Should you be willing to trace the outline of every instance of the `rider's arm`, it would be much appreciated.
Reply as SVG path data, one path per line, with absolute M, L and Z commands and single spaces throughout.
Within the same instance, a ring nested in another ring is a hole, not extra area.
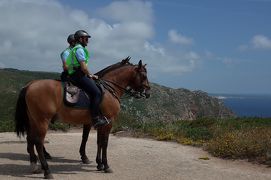
M 66 71 L 68 70 L 68 66 L 67 66 L 66 62 L 63 62 L 63 70 Z
M 98 79 L 98 76 L 91 74 L 87 67 L 86 63 L 84 62 L 86 61 L 80 61 L 81 70 L 85 73 L 83 74 L 85 74 L 90 78 Z
M 66 60 L 69 55 L 69 53 L 67 50 L 65 51 L 62 53 L 61 52 L 61 56 L 63 67 L 64 72 L 66 70 L 68 70 L 68 67 L 66 63 Z
M 78 49 L 76 52 L 76 56 L 78 60 L 78 61 L 80 64 L 81 69 L 84 74 L 91 78 L 93 78 L 97 79 L 98 77 L 90 73 L 90 71 L 89 71 L 87 66 L 85 62 L 86 61 L 85 57 L 85 53 L 84 53 L 83 49 Z
M 88 69 L 87 65 L 86 65 L 85 61 L 79 61 L 80 63 L 81 69 L 83 73 L 87 75 L 91 74 Z

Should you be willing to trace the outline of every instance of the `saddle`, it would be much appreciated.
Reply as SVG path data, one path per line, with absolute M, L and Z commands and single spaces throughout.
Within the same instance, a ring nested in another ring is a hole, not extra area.
M 90 101 L 88 95 L 81 89 L 73 84 L 71 84 L 73 83 L 68 81 L 66 82 L 62 82 L 62 84 L 64 91 L 64 97 L 63 95 L 65 105 L 72 107 L 83 108 L 89 108 L 90 104 Z M 96 83 L 97 87 L 100 89 L 102 96 L 104 93 L 104 88 L 102 84 L 96 81 Z

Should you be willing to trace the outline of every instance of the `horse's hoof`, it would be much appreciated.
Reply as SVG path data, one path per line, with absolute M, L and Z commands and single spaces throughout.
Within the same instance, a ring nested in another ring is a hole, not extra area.
M 33 174 L 37 174 L 42 173 L 42 169 L 35 163 L 31 163 L 31 166 L 30 164 L 31 171 Z
M 86 157 L 82 158 L 81 157 L 82 162 L 84 163 L 82 164 L 90 164 L 92 162 Z
M 108 173 L 113 173 L 113 170 L 109 168 L 103 170 L 105 171 L 103 172 Z
M 97 170 L 100 171 L 104 170 L 104 165 L 102 163 L 101 165 L 97 165 Z
M 54 179 L 52 174 L 50 173 L 51 174 L 44 175 L 44 179 Z

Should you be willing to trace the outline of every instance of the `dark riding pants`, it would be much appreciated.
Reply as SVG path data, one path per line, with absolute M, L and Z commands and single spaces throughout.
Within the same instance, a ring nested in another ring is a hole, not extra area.
M 67 71 L 63 71 L 61 74 L 60 79 L 61 77 L 61 81 L 66 82 L 64 81 L 68 81 L 68 72 Z
M 91 113 L 92 117 L 96 117 L 100 115 L 101 115 L 100 112 L 99 106 L 102 99 L 101 100 L 102 96 L 100 89 L 96 86 L 96 84 L 94 80 L 84 75 L 83 72 L 79 72 L 81 71 L 77 72 L 73 75 L 71 77 L 72 82 L 87 93 L 90 99 L 90 105 Z

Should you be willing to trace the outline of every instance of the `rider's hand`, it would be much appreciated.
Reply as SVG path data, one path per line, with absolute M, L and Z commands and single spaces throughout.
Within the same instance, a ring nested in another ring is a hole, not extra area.
M 94 79 L 98 79 L 98 76 L 96 75 L 88 74 L 88 77 Z
M 92 75 L 92 78 L 97 80 L 98 78 L 98 76 L 96 75 Z

